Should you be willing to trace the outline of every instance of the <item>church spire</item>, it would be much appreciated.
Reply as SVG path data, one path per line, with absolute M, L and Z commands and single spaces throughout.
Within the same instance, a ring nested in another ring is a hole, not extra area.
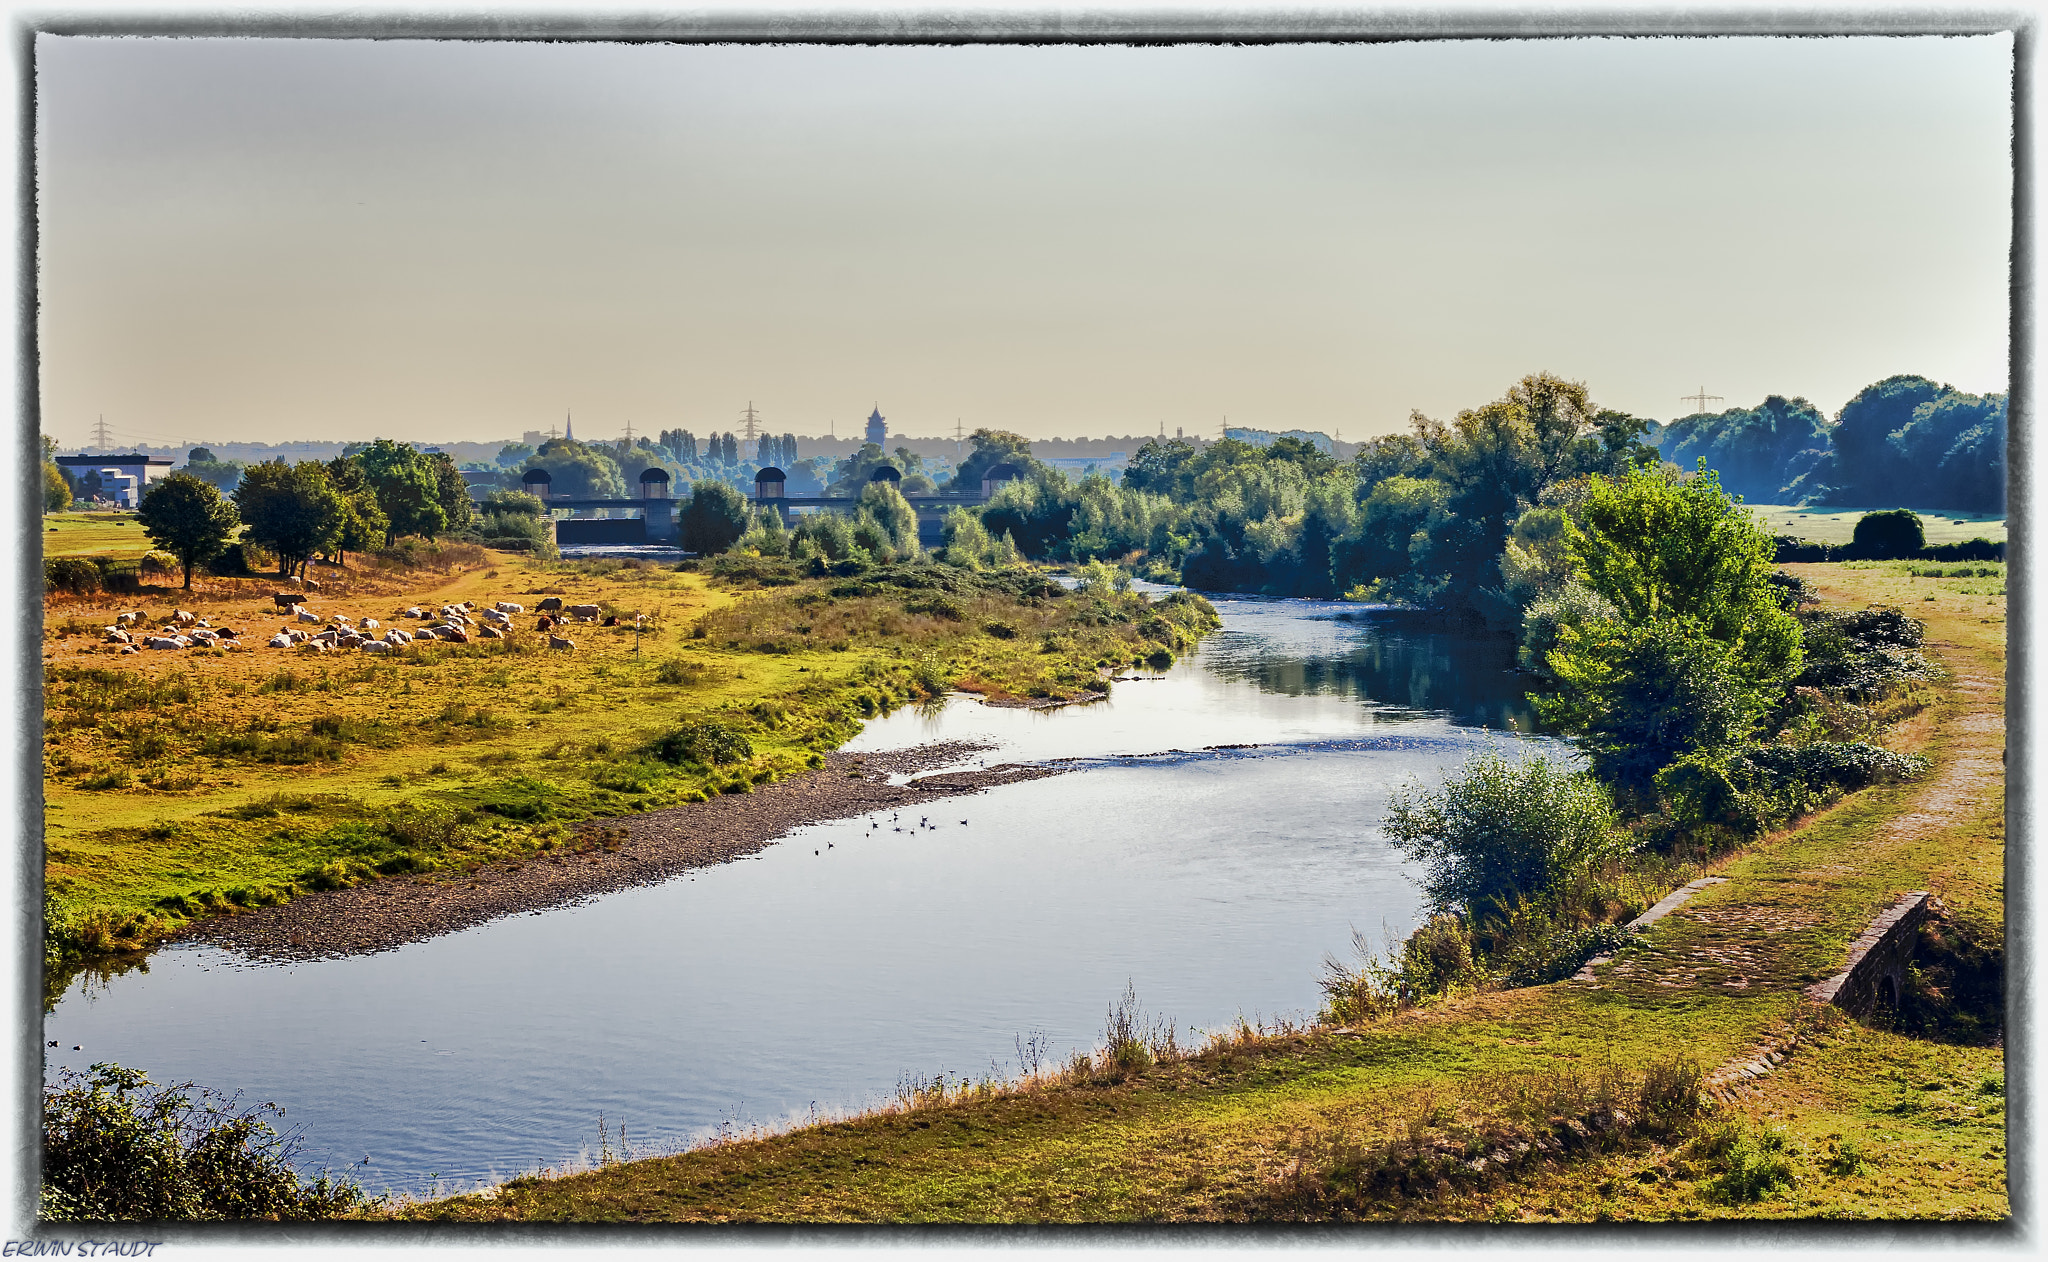
M 574 441 L 573 434 L 573 417 L 572 412 L 565 414 L 565 422 L 564 441 Z

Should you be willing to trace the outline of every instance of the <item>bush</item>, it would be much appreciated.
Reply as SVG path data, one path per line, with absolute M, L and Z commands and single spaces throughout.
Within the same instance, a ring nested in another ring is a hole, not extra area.
M 1874 699 L 1896 684 L 1930 678 L 1934 668 L 1919 651 L 1925 625 L 1895 608 L 1876 606 L 1862 611 L 1838 612 L 1807 610 L 1800 612 L 1806 655 L 1796 684 L 1834 691 L 1859 700 Z
M 77 595 L 87 595 L 99 592 L 102 584 L 100 570 L 90 559 L 66 557 L 45 560 L 45 584 L 47 590 L 68 592 Z
M 1434 794 L 1412 786 L 1395 792 L 1384 828 L 1399 851 L 1424 865 L 1422 884 L 1432 907 L 1440 913 L 1460 909 L 1510 908 L 1518 899 L 1540 896 L 1574 874 L 1628 853 L 1636 844 L 1619 826 L 1608 791 L 1587 773 L 1570 771 L 1536 755 L 1516 764 L 1493 752 L 1474 756 Z
M 1722 1173 L 1707 1186 L 1711 1194 L 1729 1204 L 1742 1204 L 1758 1200 L 1794 1183 L 1795 1178 L 1786 1137 L 1781 1131 L 1771 1130 L 1754 1133 L 1736 1129 L 1732 1135 L 1725 1129 L 1711 1136 L 1707 1148 L 1717 1150 Z
M 751 517 L 747 502 L 740 492 L 723 482 L 699 481 L 694 485 L 691 499 L 681 514 L 682 543 L 686 548 L 701 555 L 711 555 L 728 551 L 748 529 Z
M 651 751 L 656 758 L 673 765 L 692 763 L 723 765 L 744 760 L 753 756 L 753 748 L 744 735 L 719 722 L 707 720 L 681 725 L 657 739 Z
M 140 1072 L 104 1062 L 83 1073 L 66 1069 L 44 1093 L 42 1219 L 58 1221 L 212 1221 L 255 1218 L 300 1220 L 338 1217 L 371 1203 L 357 1184 L 323 1174 L 304 1184 L 291 1163 L 299 1138 L 279 1135 L 261 1116 L 282 1113 L 272 1105 L 241 1109 L 236 1098 L 225 1098 L 187 1083 L 158 1088 Z
M 1865 514 L 1856 524 L 1849 551 L 1857 559 L 1904 559 L 1919 556 L 1926 545 L 1923 525 L 1919 516 L 1906 508 Z
M 1620 614 L 1611 602 L 1578 582 L 1570 582 L 1558 590 L 1535 600 L 1524 613 L 1518 655 L 1520 663 L 1524 668 L 1546 676 L 1550 675 L 1548 656 L 1557 646 L 1560 634 L 1566 627 L 1582 629 L 1594 623 L 1613 622 Z

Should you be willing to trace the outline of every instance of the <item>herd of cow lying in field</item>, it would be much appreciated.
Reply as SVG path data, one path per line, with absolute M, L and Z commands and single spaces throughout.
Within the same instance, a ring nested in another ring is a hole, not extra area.
M 409 619 L 429 623 L 411 630 L 384 626 L 378 619 L 334 613 L 323 617 L 306 608 L 304 595 L 278 592 L 274 598 L 277 607 L 290 613 L 293 619 L 265 642 L 271 648 L 356 649 L 369 654 L 388 654 L 414 641 L 429 640 L 465 643 L 475 639 L 499 639 L 514 632 L 513 615 L 525 613 L 524 605 L 504 600 L 482 609 L 473 603 L 447 604 L 432 612 L 415 605 L 393 612 L 392 620 Z M 187 610 L 176 610 L 165 624 L 152 633 L 139 629 L 147 617 L 141 610 L 121 614 L 105 630 L 105 641 L 121 645 L 121 653 L 196 648 L 246 648 L 241 632 L 217 626 Z M 599 623 L 602 609 L 596 604 L 565 605 L 560 597 L 547 597 L 537 605 L 536 632 L 546 634 L 549 649 L 574 651 L 574 641 L 552 632 L 568 622 Z M 604 617 L 601 625 L 617 625 L 616 617 Z

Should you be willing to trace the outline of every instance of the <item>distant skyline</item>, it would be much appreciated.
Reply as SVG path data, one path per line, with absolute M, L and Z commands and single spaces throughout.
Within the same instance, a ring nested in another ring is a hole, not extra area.
M 1484 403 L 1537 369 L 1585 381 L 1603 405 L 1670 420 L 1701 387 L 1730 407 L 1801 394 L 1832 415 L 1866 383 L 1914 372 L 1975 392 L 2006 390 L 2012 45 L 2010 37 L 1522 41 L 1261 47 L 720 47 L 274 40 L 36 38 L 42 399 L 44 431 L 76 447 L 103 413 L 118 441 L 495 440 L 556 425 L 573 409 L 579 436 L 738 429 L 750 399 L 771 433 L 855 435 L 877 401 L 895 433 L 932 436 L 989 425 L 1037 438 L 1218 431 L 1222 425 L 1365 436 Z

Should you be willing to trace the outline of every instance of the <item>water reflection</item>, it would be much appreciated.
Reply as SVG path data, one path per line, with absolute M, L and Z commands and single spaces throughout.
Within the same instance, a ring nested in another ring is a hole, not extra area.
M 1472 637 L 1425 629 L 1400 613 L 1335 603 L 1269 601 L 1212 596 L 1233 625 L 1201 646 L 1206 667 L 1218 674 L 1251 682 L 1263 691 L 1291 696 L 1326 695 L 1355 698 L 1372 704 L 1384 720 L 1445 714 L 1461 725 L 1527 732 L 1535 730 L 1535 716 L 1524 695 L 1530 680 L 1516 669 L 1514 642 L 1506 638 Z M 1275 635 L 1271 622 L 1295 623 L 1292 634 Z

